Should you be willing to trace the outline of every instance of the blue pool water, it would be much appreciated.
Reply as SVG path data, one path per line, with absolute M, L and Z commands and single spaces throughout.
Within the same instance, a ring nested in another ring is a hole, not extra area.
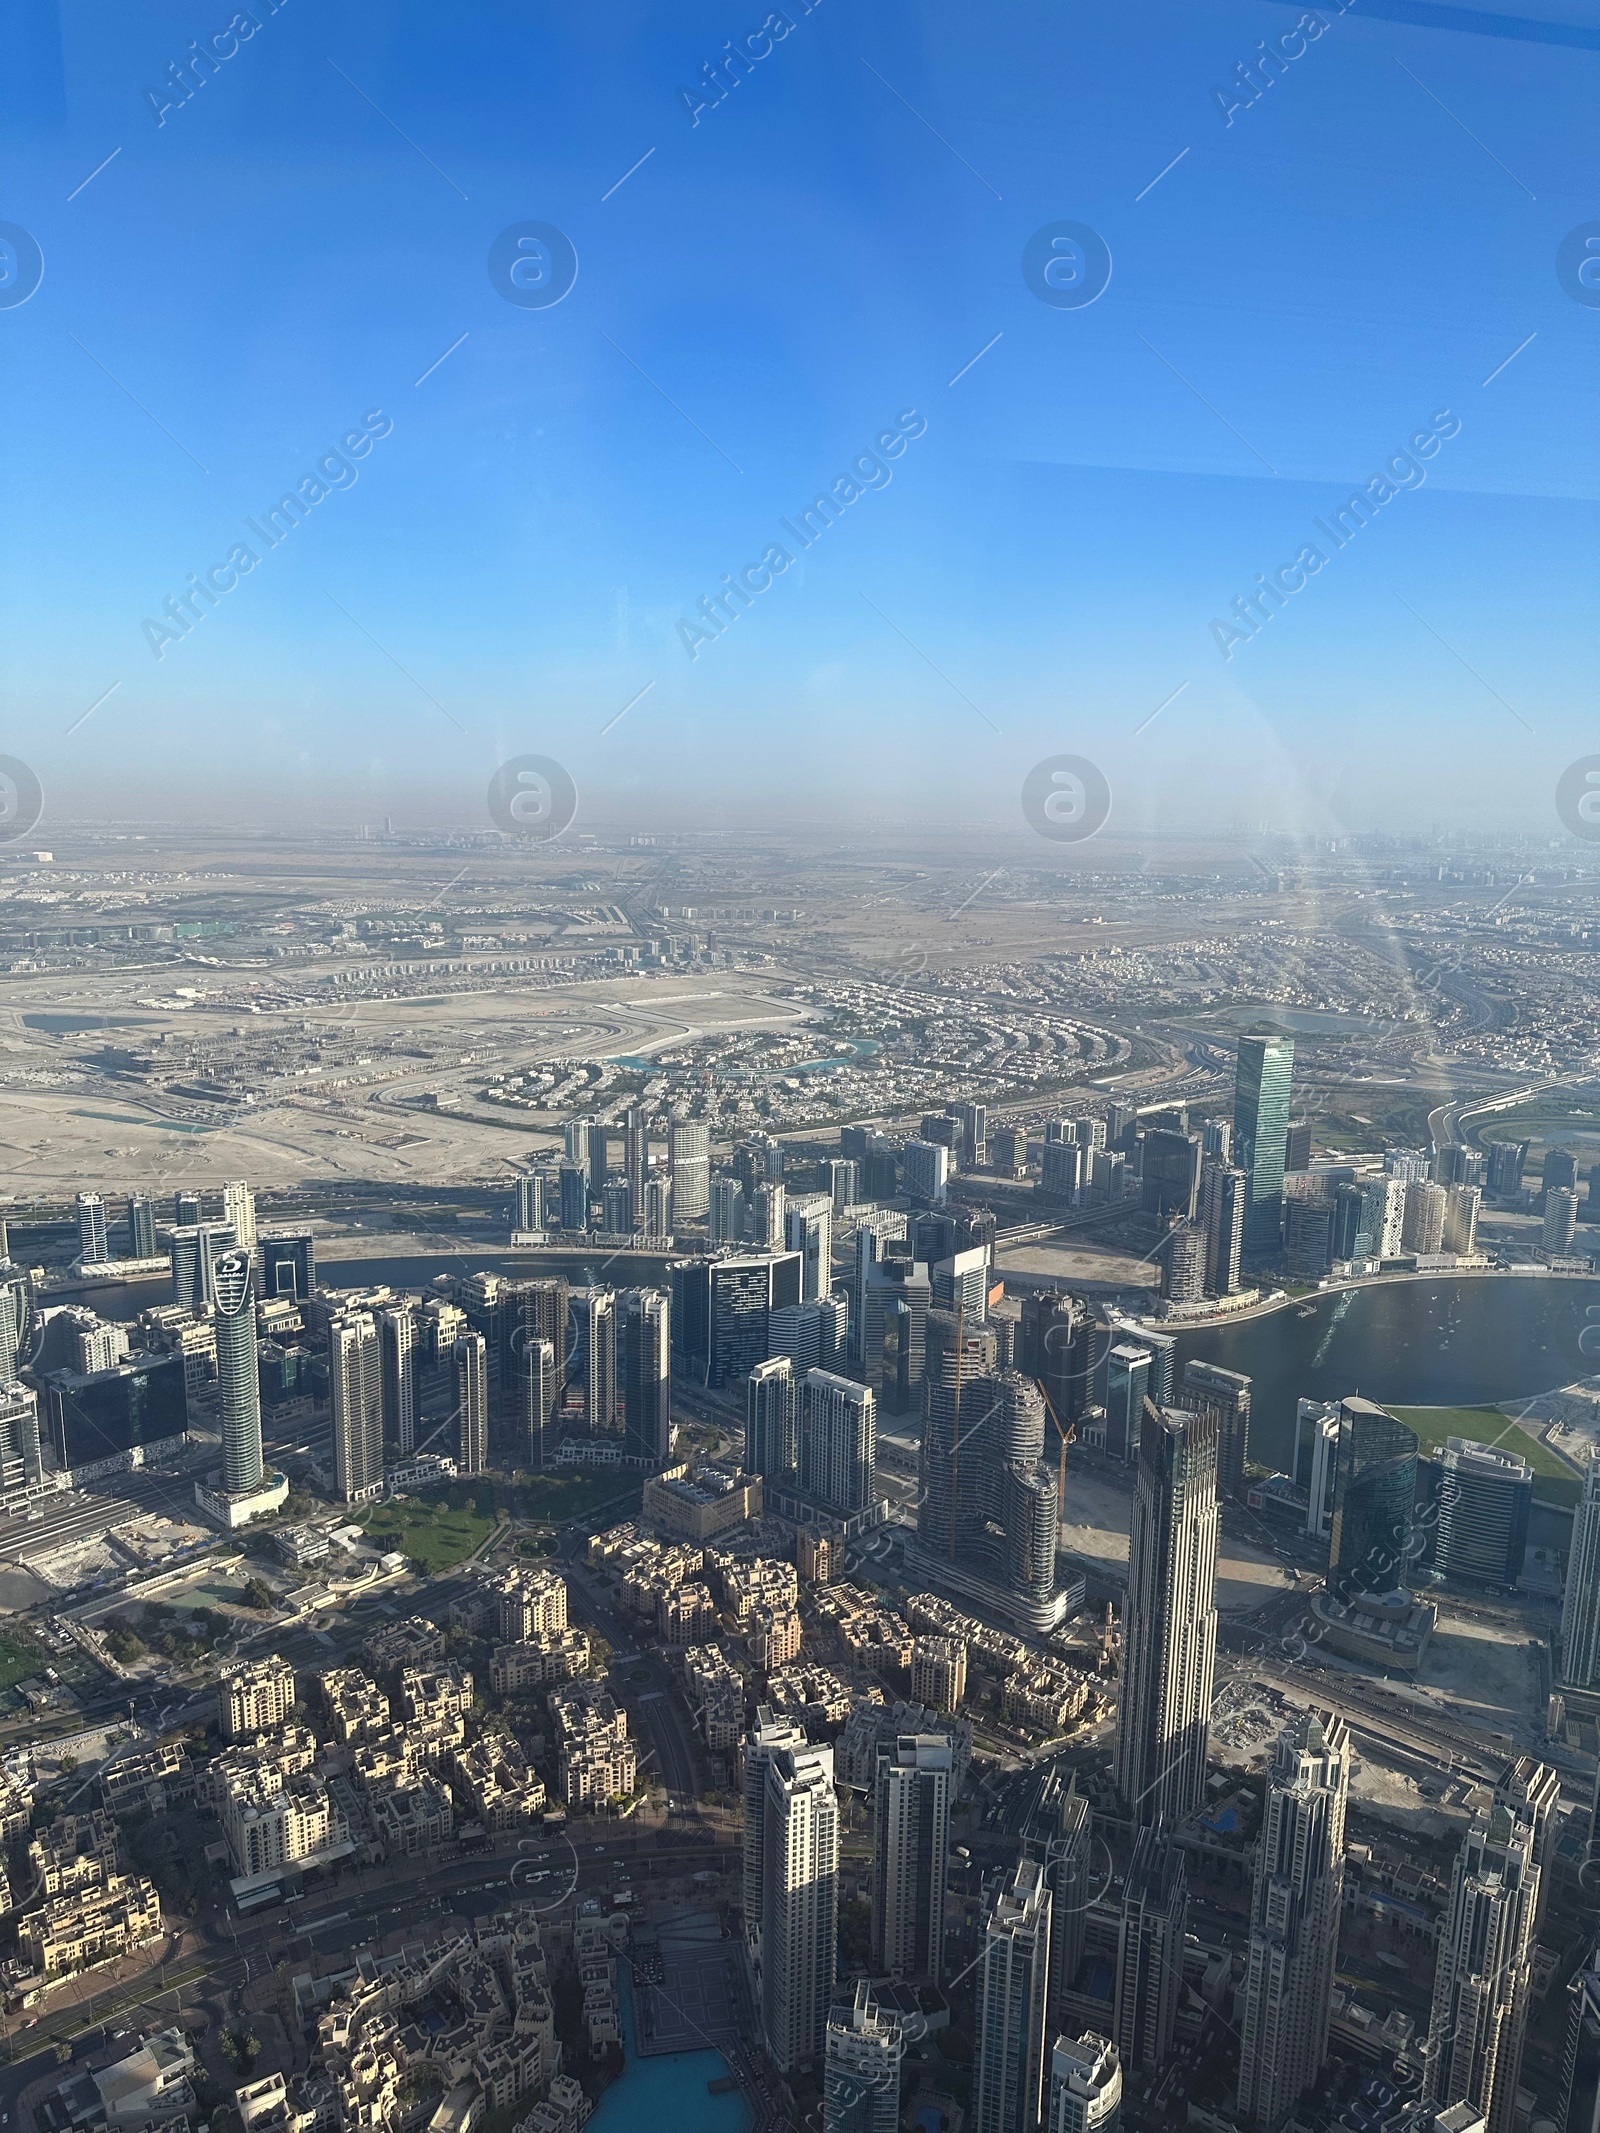
M 730 2074 L 727 2060 L 715 2050 L 647 2058 L 636 2057 L 631 1982 L 624 1971 L 621 1988 L 625 2065 L 623 2076 L 606 2091 L 588 2124 L 585 2133 L 638 2133 L 642 2127 L 653 2133 L 748 2133 L 750 2118 L 747 2103 L 737 2091 L 721 2095 L 709 2094 L 707 2083 Z

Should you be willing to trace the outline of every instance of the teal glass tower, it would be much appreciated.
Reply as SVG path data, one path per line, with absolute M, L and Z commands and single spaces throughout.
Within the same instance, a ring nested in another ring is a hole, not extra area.
M 1234 1108 L 1234 1162 L 1246 1172 L 1247 1186 L 1244 1233 L 1244 1253 L 1255 1261 L 1276 1258 L 1280 1245 L 1286 1141 L 1290 1113 L 1294 1047 L 1292 1037 L 1275 1035 L 1246 1035 L 1239 1039 Z

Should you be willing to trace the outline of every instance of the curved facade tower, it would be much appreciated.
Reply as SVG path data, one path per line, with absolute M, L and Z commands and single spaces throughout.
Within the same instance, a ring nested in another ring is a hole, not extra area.
M 251 1256 L 247 1250 L 235 1249 L 223 1253 L 212 1263 L 215 1294 L 217 1360 L 223 1455 L 223 1489 L 230 1495 L 241 1495 L 260 1488 L 264 1473 L 259 1391 L 256 1318 Z

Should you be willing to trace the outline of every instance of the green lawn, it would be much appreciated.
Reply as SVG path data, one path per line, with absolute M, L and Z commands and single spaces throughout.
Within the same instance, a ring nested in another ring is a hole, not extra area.
M 42 1647 L 26 1634 L 14 1630 L 0 1636 L 0 1690 L 10 1689 L 19 1681 L 40 1673 L 49 1662 Z
M 451 1568 L 471 1555 L 489 1537 L 497 1521 L 497 1491 L 492 1481 L 458 1482 L 424 1497 L 404 1497 L 373 1507 L 360 1520 L 373 1542 L 401 1551 L 436 1572 Z
M 1443 1444 L 1452 1434 L 1519 1453 L 1535 1471 L 1534 1494 L 1537 1501 L 1567 1506 L 1577 1504 L 1582 1483 L 1571 1467 L 1537 1438 L 1525 1432 L 1494 1407 L 1395 1407 L 1390 1410 L 1416 1432 L 1424 1451 Z

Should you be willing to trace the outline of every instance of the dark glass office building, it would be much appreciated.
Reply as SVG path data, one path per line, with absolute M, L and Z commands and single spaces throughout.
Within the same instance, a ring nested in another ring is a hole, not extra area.
M 1412 1546 L 1418 1466 L 1418 1438 L 1412 1430 L 1373 1402 L 1353 1396 L 1341 1402 L 1337 1463 L 1331 1526 L 1328 1588 L 1335 1598 L 1345 1601 L 1361 1593 L 1392 1591 L 1407 1584 L 1412 1568 Z
M 45 1432 L 56 1466 L 70 1470 L 87 1466 L 143 1446 L 182 1436 L 188 1427 L 184 1359 L 180 1356 L 140 1355 L 108 1370 L 85 1375 L 70 1371 L 52 1371 L 42 1380 Z

